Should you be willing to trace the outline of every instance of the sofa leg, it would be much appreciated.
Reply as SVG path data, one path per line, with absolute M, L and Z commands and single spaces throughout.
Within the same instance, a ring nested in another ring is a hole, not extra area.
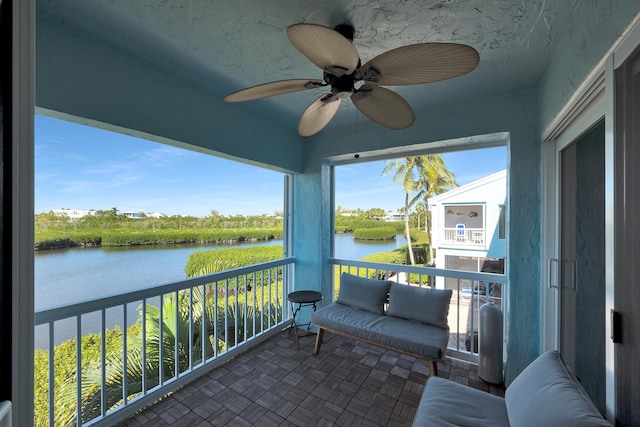
M 437 376 L 438 372 L 437 371 L 437 362 L 433 360 L 429 360 L 428 362 L 429 370 L 429 375 L 432 376 Z
M 314 354 L 318 354 L 322 342 L 324 331 L 324 329 L 320 328 L 318 328 L 317 336 L 316 337 L 316 341 L 315 345 Z

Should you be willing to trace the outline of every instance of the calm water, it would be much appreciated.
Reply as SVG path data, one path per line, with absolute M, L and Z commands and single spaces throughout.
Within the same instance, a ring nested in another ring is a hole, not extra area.
M 281 245 L 282 240 L 266 242 L 231 245 L 186 245 L 129 247 L 117 248 L 75 248 L 35 253 L 35 311 L 126 292 L 185 279 L 184 268 L 191 252 L 218 248 Z M 405 239 L 399 235 L 395 241 L 370 243 L 354 240 L 351 234 L 335 235 L 335 254 L 337 258 L 350 259 L 358 259 L 372 253 L 389 251 L 405 244 Z M 73 321 L 56 322 L 55 329 L 55 342 L 59 343 L 73 336 L 75 332 L 75 325 Z M 99 329 L 100 320 L 97 314 L 83 318 L 83 333 L 94 332 Z M 45 328 L 36 328 L 36 348 L 46 347 L 47 335 Z M 122 311 L 107 312 L 107 325 L 122 324 Z M 129 324 L 136 320 L 136 307 L 132 306 L 128 310 Z

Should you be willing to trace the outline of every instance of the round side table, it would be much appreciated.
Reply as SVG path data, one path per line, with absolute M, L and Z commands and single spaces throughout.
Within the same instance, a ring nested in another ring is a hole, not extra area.
M 290 333 L 292 328 L 294 331 L 297 347 L 299 350 L 299 346 L 297 330 L 296 317 L 302 307 L 308 306 L 312 308 L 315 312 L 317 308 L 316 303 L 323 299 L 322 295 L 319 291 L 303 290 L 298 291 L 290 292 L 287 297 L 291 305 L 291 308 L 293 315 L 291 323 L 288 327 Z M 309 330 L 311 322 L 306 324 L 308 330 Z

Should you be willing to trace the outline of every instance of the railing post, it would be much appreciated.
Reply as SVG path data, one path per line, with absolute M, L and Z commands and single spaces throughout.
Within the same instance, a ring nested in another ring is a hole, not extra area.
M 49 425 L 52 426 L 54 425 L 55 413 L 54 399 L 55 395 L 55 359 L 54 322 L 49 322 L 49 364 L 48 368 L 49 374 L 48 405 L 49 403 Z
M 163 307 L 163 294 L 160 294 L 158 327 L 159 329 L 159 344 L 158 342 L 159 350 L 159 385 L 162 386 L 164 382 L 164 351 L 163 342 L 164 336 Z
M 106 387 L 106 310 L 103 308 L 101 311 L 101 414 L 103 417 L 106 413 L 107 402 Z
M 128 356 L 127 325 L 127 305 L 126 302 L 123 306 L 123 329 L 122 333 L 123 353 L 123 360 L 122 367 L 123 371 L 122 378 L 123 402 L 126 406 L 128 399 Z
M 147 308 L 147 299 L 143 297 L 142 304 L 142 350 L 142 393 L 146 395 L 147 389 L 147 379 L 146 360 L 147 352 L 146 354 L 147 338 L 146 330 L 147 324 L 146 320 Z
M 76 425 L 81 427 L 82 423 L 82 360 L 81 343 L 82 339 L 81 326 L 81 315 L 77 315 L 76 318 Z
M 180 374 L 179 345 L 179 294 L 177 290 L 174 294 L 175 302 L 175 312 L 174 335 L 174 378 L 178 378 Z
M 189 329 L 188 327 L 189 334 L 189 351 L 188 355 L 189 361 L 188 360 L 189 370 L 193 369 L 193 349 L 194 345 L 193 340 L 193 286 L 189 290 Z
M 213 310 L 212 311 L 214 318 L 210 320 L 213 322 L 214 329 L 213 352 L 213 357 L 218 357 L 218 338 L 219 334 L 218 327 L 217 311 L 218 303 L 218 282 L 214 282 L 213 288 L 214 294 Z M 202 336 L 206 338 L 206 330 L 203 322 L 203 332 Z M 203 345 L 203 362 L 207 361 L 204 355 L 204 342 Z M 205 316 L 206 314 L 206 303 L 205 305 Z M 204 300 L 206 301 L 206 296 Z M 203 290 L 204 293 L 204 287 Z

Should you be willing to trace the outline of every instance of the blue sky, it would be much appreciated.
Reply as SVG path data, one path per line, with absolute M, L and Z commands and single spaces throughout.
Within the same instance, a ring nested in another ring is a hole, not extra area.
M 348 209 L 359 209 L 367 210 L 371 208 L 382 208 L 386 211 L 396 211 L 404 207 L 405 195 L 401 186 L 393 182 L 392 175 L 382 176 L 382 171 L 385 165 L 386 161 L 371 162 L 347 165 L 336 168 L 336 192 L 335 205 Z M 448 168 L 453 172 L 458 185 L 463 185 L 505 169 L 506 165 L 506 147 L 450 153 L 446 153 L 442 155 Z
M 40 213 L 62 208 L 85 209 L 109 209 L 113 207 L 123 210 L 204 216 L 215 210 L 224 215 L 251 215 L 272 214 L 283 209 L 283 175 L 276 172 L 132 137 L 42 116 L 35 116 L 35 212 Z M 381 174 L 385 161 L 340 166 L 336 170 L 336 204 L 348 209 L 368 209 L 376 207 L 386 210 L 395 210 L 404 205 L 404 194 L 401 187 L 393 183 L 392 178 Z M 506 148 L 446 154 L 444 158 L 450 170 L 454 172 L 457 182 L 461 185 L 506 168 Z

